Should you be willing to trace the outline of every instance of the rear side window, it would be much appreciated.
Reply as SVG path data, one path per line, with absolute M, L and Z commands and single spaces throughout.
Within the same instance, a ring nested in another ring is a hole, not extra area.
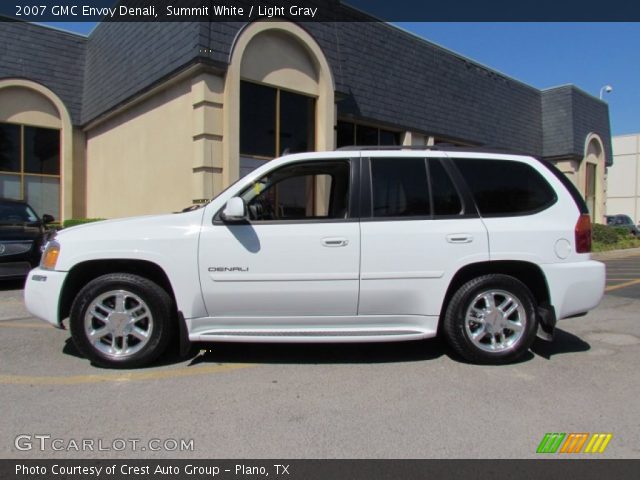
M 371 162 L 373 217 L 396 217 L 427 216 L 431 215 L 425 158 L 372 158 Z
M 551 206 L 557 199 L 555 192 L 545 179 L 535 169 L 524 163 L 506 160 L 484 159 L 462 159 L 458 158 L 453 161 L 460 171 L 472 193 L 481 215 L 486 216 L 505 216 L 533 214 Z

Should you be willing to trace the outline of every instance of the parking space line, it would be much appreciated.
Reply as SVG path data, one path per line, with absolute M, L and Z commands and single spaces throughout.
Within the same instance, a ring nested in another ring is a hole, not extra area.
M 17 328 L 46 328 L 51 329 L 53 326 L 41 323 L 27 322 L 24 323 L 15 321 L 0 321 L 0 327 Z
M 605 288 L 605 292 L 607 292 L 619 289 L 628 287 L 633 285 L 640 284 L 640 279 L 635 279 L 620 284 L 609 286 Z
M 87 375 L 63 376 L 40 376 L 18 375 L 0 375 L 0 384 L 11 385 L 73 385 L 90 384 L 112 382 L 119 382 L 123 383 L 136 381 L 186 377 L 228 372 L 258 366 L 255 364 L 226 364 L 222 365 L 216 364 L 217 365 L 184 367 L 173 369 L 148 372 L 134 372 L 99 374 Z

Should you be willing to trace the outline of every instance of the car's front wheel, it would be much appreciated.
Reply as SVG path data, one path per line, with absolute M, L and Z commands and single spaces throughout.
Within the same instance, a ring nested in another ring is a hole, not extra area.
M 448 341 L 455 351 L 469 362 L 502 364 L 514 361 L 526 353 L 535 339 L 537 328 L 534 299 L 529 289 L 519 280 L 511 276 L 499 274 L 490 274 L 475 278 L 462 285 L 455 293 L 448 304 L 444 319 L 444 331 Z
M 143 366 L 153 361 L 166 349 L 171 335 L 172 305 L 171 299 L 165 290 L 149 279 L 131 274 L 115 273 L 101 276 L 88 283 L 77 295 L 72 305 L 70 316 L 70 327 L 73 341 L 78 350 L 93 362 L 101 366 L 113 368 L 134 368 Z

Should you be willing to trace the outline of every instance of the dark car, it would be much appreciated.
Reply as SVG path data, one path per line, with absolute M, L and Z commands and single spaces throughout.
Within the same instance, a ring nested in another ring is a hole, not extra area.
M 41 255 L 41 248 L 50 234 L 45 225 L 55 220 L 51 215 L 43 215 L 42 220 L 26 202 L 4 199 L 0 199 L 0 280 L 22 278 L 33 268 L 39 264 Z
M 631 218 L 627 215 L 621 214 L 611 215 L 606 216 L 606 221 L 608 226 L 626 228 L 633 235 L 637 237 L 640 233 L 639 229 L 634 224 Z

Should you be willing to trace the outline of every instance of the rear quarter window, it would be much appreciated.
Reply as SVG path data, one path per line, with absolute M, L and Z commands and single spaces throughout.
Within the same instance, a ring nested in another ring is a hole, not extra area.
M 557 197 L 553 189 L 540 173 L 527 164 L 515 161 L 490 159 L 468 159 L 458 158 L 453 160 L 463 177 L 472 194 L 482 216 L 506 216 L 534 214 L 551 206 L 556 202 Z

